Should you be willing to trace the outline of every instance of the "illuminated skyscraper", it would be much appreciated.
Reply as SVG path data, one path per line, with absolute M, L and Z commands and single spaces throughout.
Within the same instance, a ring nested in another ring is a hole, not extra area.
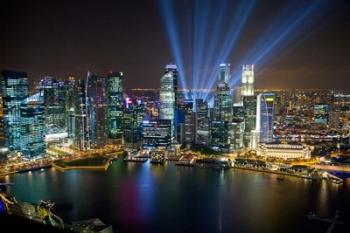
M 177 103 L 176 96 L 178 84 L 178 75 L 177 66 L 173 64 L 168 64 L 165 69 L 165 73 L 162 77 L 160 81 L 160 119 L 167 120 L 171 120 L 171 134 L 173 140 L 175 136 L 175 125 L 176 103 Z
M 251 132 L 256 129 L 257 101 L 257 97 L 255 96 L 245 96 L 244 98 L 243 96 L 243 100 L 244 120 L 244 145 L 248 147 L 251 139 Z
M 85 88 L 85 84 L 84 80 L 77 80 L 76 83 L 74 93 L 74 106 L 75 104 L 74 111 L 75 125 L 74 130 L 75 128 L 74 137 L 74 146 L 81 150 L 85 150 L 89 148 L 88 128 L 87 127 L 87 108 L 86 101 Z
M 185 104 L 184 125 L 184 143 L 190 144 L 195 142 L 195 114 L 193 111 L 193 100 L 185 100 Z
M 233 98 L 228 81 L 230 74 L 230 64 L 221 64 L 219 72 L 219 78 L 216 89 L 214 100 L 214 119 L 210 125 L 210 137 L 211 135 L 210 145 L 213 149 L 228 152 L 230 148 L 229 133 L 229 126 L 231 125 L 233 117 Z
M 74 77 L 70 76 L 66 84 L 66 90 L 65 101 L 66 105 L 65 106 L 67 131 L 69 141 L 70 141 L 74 140 L 75 130 L 75 110 L 76 106 L 75 101 L 77 88 L 76 85 L 76 81 Z
M 21 125 L 20 129 L 21 135 L 20 145 L 20 149 L 24 156 L 29 159 L 35 157 L 39 156 L 43 156 L 45 152 L 45 114 L 44 99 L 43 92 L 39 92 L 23 100 L 20 107 L 21 119 Z
M 28 97 L 28 83 L 27 74 L 23 72 L 7 71 L 1 71 L 2 81 L 3 108 L 4 114 L 4 127 L 5 145 L 11 150 L 20 150 L 21 142 L 21 122 L 20 107 L 23 100 Z
M 243 148 L 243 144 L 244 126 L 244 122 L 242 121 L 233 121 L 229 126 L 229 141 L 230 147 L 229 151 L 231 152 L 233 151 L 237 151 Z
M 202 99 L 196 99 L 196 118 L 195 116 L 196 122 L 196 131 L 195 129 L 196 136 L 195 140 L 196 144 L 199 144 L 208 146 L 209 144 L 209 114 L 208 103 Z
M 250 147 L 253 149 L 256 149 L 259 142 L 268 143 L 273 142 L 273 131 L 274 115 L 274 111 L 275 93 L 262 93 L 257 96 L 256 109 L 256 125 L 255 130 L 252 130 L 251 135 Z
M 242 68 L 241 87 L 241 95 L 242 97 L 247 96 L 254 96 L 254 65 L 243 65 Z
M 107 77 L 107 88 L 106 92 L 107 96 L 107 127 L 108 133 L 110 138 L 115 139 L 121 139 L 123 134 L 122 127 L 123 105 L 123 81 L 124 77 L 122 72 L 110 72 Z
M 214 117 L 216 121 L 225 121 L 230 122 L 232 121 L 233 113 L 233 99 L 228 81 L 230 74 L 230 64 L 220 64 L 219 78 L 216 89 L 214 101 Z
M 139 149 L 141 145 L 141 123 L 143 122 L 145 113 L 144 107 L 143 103 L 130 100 L 127 97 L 127 101 L 131 101 L 130 102 L 124 110 L 122 123 L 123 133 L 123 144 L 125 148 L 132 149 Z
M 88 73 L 86 83 L 86 92 L 87 116 L 88 142 L 90 148 L 101 148 L 106 144 L 107 140 L 107 131 L 106 127 L 107 121 L 107 116 L 106 93 L 106 79 L 103 77 L 95 75 L 89 71 Z
M 51 77 L 44 77 L 40 82 L 40 90 L 43 94 L 45 110 L 45 116 L 46 134 L 50 134 L 65 133 L 67 130 L 66 125 L 67 121 L 66 120 L 65 101 L 65 97 L 66 91 L 64 82 L 58 82 L 55 78 Z
M 273 134 L 274 114 L 275 94 L 273 93 L 262 93 L 261 96 L 261 118 L 260 122 L 261 126 L 261 142 L 268 143 L 273 142 Z

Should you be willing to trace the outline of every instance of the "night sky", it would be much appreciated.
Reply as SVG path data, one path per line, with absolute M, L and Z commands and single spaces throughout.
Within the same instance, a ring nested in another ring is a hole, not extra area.
M 88 69 L 97 74 L 105 74 L 111 70 L 125 72 L 125 84 L 127 88 L 158 88 L 164 65 L 174 60 L 157 0 L 93 1 L 40 1 L 7 0 L 1 2 L 0 27 L 0 70 L 9 69 L 27 72 L 31 81 L 38 80 L 43 76 L 50 75 L 62 79 L 72 74 L 78 78 L 84 78 Z M 289 88 L 333 88 L 350 90 L 349 80 L 350 76 L 350 1 L 342 0 L 329 0 L 333 5 L 322 17 L 315 22 L 315 27 L 305 35 L 293 41 L 270 61 L 256 71 L 257 88 L 276 88 L 280 87 Z M 259 36 L 262 30 L 267 27 L 275 15 L 285 2 L 280 1 L 263 0 L 259 1 L 240 36 L 235 50 L 227 61 L 233 64 L 239 60 Z M 176 12 L 180 17 L 185 6 L 184 0 L 177 1 Z M 185 63 L 186 69 L 191 70 L 192 63 Z M 236 3 L 232 0 L 231 5 Z

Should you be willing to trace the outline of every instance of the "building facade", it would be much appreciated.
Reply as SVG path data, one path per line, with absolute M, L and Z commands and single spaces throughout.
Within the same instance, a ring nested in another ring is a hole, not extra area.
M 123 103 L 123 84 L 124 76 L 122 72 L 112 72 L 107 75 L 107 84 L 106 82 L 107 88 L 106 92 L 107 100 L 107 126 L 109 138 L 114 139 L 121 139 L 123 133 L 122 129 Z
M 160 119 L 165 120 L 170 120 L 171 122 L 171 134 L 172 140 L 175 139 L 175 121 L 177 97 L 178 79 L 178 75 L 177 66 L 172 64 L 170 64 L 165 67 L 165 72 L 160 81 Z
M 21 116 L 20 109 L 22 101 L 29 96 L 29 92 L 27 74 L 23 72 L 7 71 L 1 71 L 2 81 L 2 92 L 3 100 L 4 122 L 4 129 L 5 145 L 11 150 L 21 150 Z

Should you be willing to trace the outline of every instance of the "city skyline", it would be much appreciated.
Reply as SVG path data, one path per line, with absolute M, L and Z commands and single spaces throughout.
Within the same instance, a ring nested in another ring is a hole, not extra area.
M 131 233 L 135 232 L 174 233 L 184 232 L 221 233 L 241 232 L 245 233 L 348 232 L 350 215 L 350 89 L 348 82 L 350 75 L 350 0 L 191 0 L 49 1 L 21 2 L 14 0 L 2 4 L 0 23 L 3 32 L 0 38 L 0 197 L 0 229 L 34 232 L 114 232 Z
M 26 71 L 31 82 L 38 81 L 45 76 L 53 76 L 61 80 L 71 75 L 84 79 L 88 69 L 98 74 L 105 73 L 111 70 L 125 72 L 125 88 L 159 88 L 159 79 L 164 63 L 177 63 L 166 30 L 159 1 L 142 2 L 135 5 L 129 2 L 107 2 L 97 5 L 89 3 L 76 2 L 72 3 L 64 2 L 50 4 L 42 2 L 20 4 L 13 1 L 4 5 L 7 11 L 0 16 L 4 35 L 0 40 L 0 51 L 3 57 L 0 69 Z M 304 25 L 298 25 L 295 29 L 301 35 L 297 40 L 283 41 L 282 53 L 276 48 L 268 52 L 273 57 L 261 65 L 256 64 L 256 87 L 261 88 L 320 88 L 349 89 L 342 84 L 349 76 L 349 48 L 346 44 L 350 37 L 350 30 L 346 26 L 349 19 L 350 4 L 346 1 L 319 1 L 323 4 L 329 4 L 327 11 L 315 16 L 307 16 L 308 21 L 312 22 L 315 27 L 306 33 Z M 273 17 L 277 17 L 288 5 L 287 1 L 257 2 L 241 33 L 237 37 L 236 47 L 223 62 L 231 63 L 233 72 L 241 72 L 236 66 L 239 62 L 263 37 L 263 32 L 273 25 Z M 195 60 L 193 52 L 198 51 L 189 43 L 196 33 L 188 35 L 180 30 L 179 34 L 183 47 L 188 48 L 189 53 L 184 55 L 184 68 L 188 87 L 195 88 L 196 81 L 191 80 L 194 76 L 199 75 L 201 71 L 194 72 Z M 182 16 L 179 10 L 188 8 L 194 10 L 190 16 L 190 23 L 197 19 L 205 10 L 204 6 L 198 7 L 195 1 L 177 1 L 173 9 L 178 18 Z M 272 9 L 276 14 L 269 17 L 260 17 Z M 299 9 L 291 4 L 290 11 L 298 13 Z M 225 39 L 225 32 L 218 36 L 219 41 Z M 213 62 L 207 67 L 210 71 L 216 67 Z M 231 6 L 240 1 L 224 1 Z M 12 17 L 15 12 L 23 17 Z M 216 24 L 214 20 L 209 22 L 209 26 Z M 278 33 L 279 28 L 276 27 L 274 32 Z M 213 1 L 204 1 L 211 5 Z M 184 22 L 177 20 L 181 26 Z M 328 82 L 336 78 L 336 82 Z M 40 56 L 35 52 L 40 50 Z M 183 87 L 180 81 L 178 86 Z M 242 62 L 249 64 L 248 60 Z M 214 52 L 214 57 L 219 55 Z M 213 16 L 217 16 L 213 10 Z M 59 17 L 61 13 L 64 17 Z M 290 21 L 286 25 L 294 22 Z

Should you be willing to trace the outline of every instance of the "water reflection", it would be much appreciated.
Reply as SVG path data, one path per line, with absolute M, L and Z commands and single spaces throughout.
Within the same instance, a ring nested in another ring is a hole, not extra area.
M 277 181 L 277 176 L 268 174 L 237 170 L 218 171 L 202 168 L 178 167 L 170 162 L 159 166 L 148 163 L 126 163 L 121 160 L 113 162 L 107 172 L 91 171 L 76 171 L 60 172 L 54 169 L 47 169 L 42 172 L 35 172 L 19 174 L 3 178 L 2 182 L 14 182 L 15 186 L 7 190 L 12 194 L 16 195 L 17 199 L 23 201 L 37 201 L 41 199 L 51 199 L 64 208 L 57 208 L 58 213 L 66 220 L 76 220 L 97 217 L 101 218 L 105 223 L 113 224 L 117 232 L 236 232 L 263 232 L 278 233 L 306 232 L 309 226 L 315 227 L 306 217 L 307 212 L 314 211 L 320 215 L 331 216 L 336 209 L 340 209 L 343 218 L 349 216 L 350 204 L 350 179 L 341 186 L 325 182 L 316 182 L 295 178 L 285 177 L 284 181 Z

